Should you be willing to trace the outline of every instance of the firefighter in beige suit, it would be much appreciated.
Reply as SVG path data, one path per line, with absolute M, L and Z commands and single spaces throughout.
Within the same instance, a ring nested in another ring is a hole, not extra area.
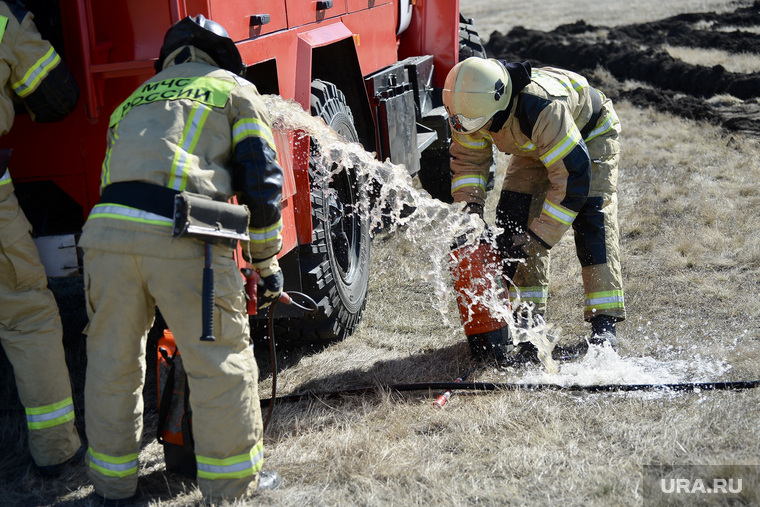
M 568 229 L 573 228 L 577 256 L 581 264 L 585 292 L 584 319 L 592 325 L 591 342 L 617 344 L 614 324 L 625 319 L 624 296 L 620 263 L 616 189 L 618 173 L 620 124 L 610 100 L 578 74 L 558 68 L 533 68 L 527 63 L 508 63 L 490 59 L 470 58 L 456 65 L 446 78 L 443 97 L 453 131 L 451 147 L 452 195 L 457 202 L 466 202 L 468 210 L 482 215 L 488 171 L 494 145 L 501 151 L 511 155 L 496 212 L 496 225 L 505 231 L 496 239 L 500 252 L 507 262 L 505 272 L 514 282 L 509 294 L 513 300 L 529 303 L 536 314 L 543 315 L 546 308 L 549 280 L 549 252 Z
M 8 165 L 10 150 L 0 150 L 0 341 L 13 368 L 20 399 L 25 408 L 32 457 L 43 475 L 55 474 L 76 455 L 81 443 L 74 425 L 75 417 L 69 375 L 64 356 L 61 322 L 56 301 L 48 288 L 46 275 L 30 233 L 32 228 L 19 206 L 14 190 Z M 22 100 L 33 120 L 40 122 L 60 121 L 72 111 L 79 97 L 79 90 L 66 66 L 50 44 L 41 38 L 30 13 L 14 2 L 0 2 L 0 136 L 10 131 L 14 118 L 13 94 Z
M 85 284 L 90 321 L 86 330 L 88 362 L 85 392 L 88 473 L 97 494 L 108 499 L 127 499 L 136 493 L 143 422 L 143 391 L 146 363 L 146 340 L 158 306 L 181 351 L 189 385 L 198 482 L 205 499 L 242 498 L 265 486 L 261 469 L 263 461 L 262 422 L 257 388 L 258 372 L 250 344 L 249 325 L 242 279 L 229 247 L 213 245 L 215 341 L 200 341 L 204 243 L 193 238 L 171 237 L 174 196 L 183 190 L 224 202 L 235 196 L 250 209 L 250 241 L 242 247 L 267 287 L 262 301 L 270 302 L 281 295 L 283 279 L 276 257 L 281 248 L 281 192 L 284 173 L 276 160 L 276 150 L 265 105 L 254 85 L 239 76 L 244 70 L 237 47 L 220 25 L 199 16 L 182 20 L 168 29 L 156 67 L 157 75 L 144 83 L 112 113 L 102 174 L 101 198 L 88 217 L 80 242 L 84 252 Z

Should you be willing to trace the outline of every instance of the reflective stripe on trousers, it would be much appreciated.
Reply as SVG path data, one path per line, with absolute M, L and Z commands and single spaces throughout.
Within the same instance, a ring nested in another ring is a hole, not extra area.
M 259 471 L 263 465 L 263 442 L 259 442 L 248 454 L 244 454 L 223 459 L 217 459 L 196 455 L 198 473 L 198 477 L 211 480 L 222 479 L 235 479 L 253 475 Z
M 57 426 L 72 420 L 75 418 L 73 402 L 71 396 L 60 402 L 40 407 L 29 407 L 25 408 L 27 423 L 29 430 L 38 430 Z
M 90 469 L 96 471 L 105 476 L 123 478 L 132 475 L 137 475 L 138 469 L 138 454 L 134 453 L 123 456 L 110 456 L 106 454 L 96 452 L 90 447 L 88 449 L 89 465 Z

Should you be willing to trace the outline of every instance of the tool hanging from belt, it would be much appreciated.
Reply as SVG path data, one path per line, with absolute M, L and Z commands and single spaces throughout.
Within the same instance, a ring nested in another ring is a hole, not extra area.
M 202 319 L 203 319 L 201 341 L 214 341 L 213 328 L 214 293 L 214 283 L 212 263 L 212 244 L 221 244 L 234 249 L 238 240 L 245 241 L 249 240 L 248 229 L 250 214 L 247 206 L 215 201 L 206 196 L 181 191 L 174 198 L 174 217 L 173 237 L 191 237 L 205 242 L 205 258 L 203 274 Z
M 239 241 L 249 241 L 248 228 L 250 213 L 248 206 L 216 201 L 207 196 L 184 191 L 180 192 L 170 188 L 139 181 L 111 183 L 103 189 L 99 203 L 123 205 L 156 214 L 173 220 L 173 237 L 189 237 L 205 242 L 205 260 L 203 276 L 202 314 L 203 320 L 202 341 L 214 341 L 213 328 L 214 286 L 212 263 L 212 245 L 219 243 L 234 249 Z

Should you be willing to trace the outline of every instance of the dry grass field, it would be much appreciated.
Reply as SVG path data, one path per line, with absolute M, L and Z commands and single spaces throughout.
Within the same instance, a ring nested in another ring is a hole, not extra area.
M 417 196 L 421 211 L 390 234 L 379 234 L 373 241 L 370 293 L 365 315 L 354 336 L 313 351 L 281 350 L 277 396 L 308 392 L 323 393 L 375 386 L 374 391 L 278 402 L 265 436 L 266 468 L 280 472 L 285 487 L 234 505 L 395 506 L 426 505 L 650 506 L 645 474 L 648 466 L 711 466 L 716 477 L 729 477 L 741 467 L 760 467 L 760 393 L 758 389 L 608 392 L 561 389 L 571 385 L 692 383 L 760 380 L 760 139 L 753 135 L 678 116 L 622 98 L 614 104 L 623 125 L 619 191 L 622 257 L 628 319 L 617 327 L 622 342 L 617 352 L 593 348 L 585 358 L 560 364 L 559 373 L 551 375 L 540 364 L 505 370 L 477 368 L 467 380 L 515 386 L 519 384 L 556 385 L 558 389 L 474 391 L 456 391 L 442 410 L 431 406 L 441 390 L 396 391 L 393 386 L 412 383 L 452 381 L 473 368 L 443 256 L 446 229 L 452 222 L 452 209 Z M 687 0 L 631 2 L 550 2 L 532 10 L 514 1 L 463 0 L 462 9 L 486 40 L 494 29 L 506 35 L 515 25 L 545 31 L 582 19 L 588 24 L 611 26 L 657 20 L 680 13 L 730 10 L 752 3 Z M 97 505 L 81 465 L 58 480 L 44 481 L 34 471 L 23 437 L 22 415 L 0 397 L 0 505 L 57 505 L 90 507 Z M 590 329 L 582 320 L 582 285 L 570 234 L 553 251 L 548 319 L 562 344 L 581 341 Z M 202 500 L 193 483 L 164 473 L 163 452 L 154 437 L 155 410 L 147 413 L 137 506 L 200 505 Z M 760 505 L 760 473 L 752 472 L 730 503 L 718 495 L 671 497 L 672 505 Z M 603 67 L 589 76 L 600 89 L 633 90 L 645 84 L 618 80 Z M 667 49 L 692 64 L 715 65 L 714 51 Z M 260 395 L 268 399 L 273 378 L 262 360 Z M 731 72 L 756 72 L 757 53 L 740 66 Z M 490 193 L 486 216 L 492 222 L 498 192 Z M 496 176 L 502 174 L 508 159 L 501 155 Z M 740 57 L 724 54 L 717 61 Z

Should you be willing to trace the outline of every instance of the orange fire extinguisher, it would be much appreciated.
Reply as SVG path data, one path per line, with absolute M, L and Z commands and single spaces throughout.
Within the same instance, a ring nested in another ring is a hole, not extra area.
M 513 347 L 506 315 L 511 314 L 511 308 L 504 278 L 501 258 L 491 243 L 484 239 L 473 245 L 465 245 L 454 248 L 450 254 L 450 267 L 456 291 L 460 315 L 472 354 L 478 360 L 494 359 L 500 363 L 504 361 L 507 353 Z M 497 306 L 501 307 L 502 311 L 494 311 Z
M 187 382 L 187 376 L 184 370 L 180 353 L 170 330 L 166 329 L 158 341 L 157 354 L 158 395 L 159 417 L 157 432 L 157 441 L 163 445 L 167 470 L 192 478 L 196 477 L 197 472 L 192 431 L 192 413 L 189 403 L 189 388 Z

